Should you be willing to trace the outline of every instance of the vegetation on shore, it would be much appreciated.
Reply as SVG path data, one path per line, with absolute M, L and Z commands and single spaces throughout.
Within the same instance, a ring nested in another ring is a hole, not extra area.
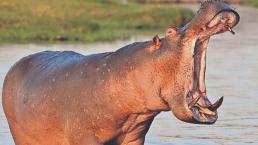
M 29 43 L 62 41 L 75 42 L 85 42 L 108 41 L 119 39 L 125 39 L 137 34 L 144 34 L 150 32 L 163 32 L 168 25 L 180 26 L 190 20 L 193 15 L 192 11 L 186 8 L 183 8 L 170 5 L 146 5 L 133 3 L 123 4 L 111 0 L 33 0 L 0 0 L 0 43 Z
M 248 0 L 248 2 L 246 2 L 250 5 L 258 8 L 258 0 Z

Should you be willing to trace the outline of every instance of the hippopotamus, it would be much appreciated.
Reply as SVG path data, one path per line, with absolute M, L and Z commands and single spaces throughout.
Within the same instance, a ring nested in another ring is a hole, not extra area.
M 214 124 L 218 118 L 217 109 L 222 103 L 223 97 L 214 103 L 210 102 L 207 96 L 207 91 L 205 83 L 206 53 L 209 40 L 211 36 L 229 31 L 234 34 L 233 28 L 239 23 L 240 16 L 232 6 L 221 1 L 212 1 L 202 3 L 200 9 L 189 23 L 180 28 L 170 26 L 166 29 L 164 37 L 156 36 L 149 41 L 130 44 L 115 51 L 89 55 L 85 56 L 71 51 L 44 51 L 24 57 L 11 67 L 5 78 L 2 97 L 3 107 L 13 137 L 16 145 L 144 145 L 145 137 L 155 116 L 164 111 L 171 111 L 177 119 L 185 122 L 197 124 Z

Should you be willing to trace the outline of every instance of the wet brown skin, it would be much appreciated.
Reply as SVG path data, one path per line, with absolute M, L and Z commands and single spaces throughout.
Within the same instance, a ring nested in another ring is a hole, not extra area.
M 230 30 L 239 22 L 239 16 L 231 6 L 219 1 L 211 1 L 203 4 L 194 19 L 184 27 L 180 28 L 171 27 L 166 30 L 165 37 L 161 39 L 156 35 L 152 41 L 135 43 L 126 46 L 116 51 L 86 56 L 73 52 L 61 52 L 45 51 L 25 57 L 16 63 L 10 70 L 5 79 L 3 90 L 3 107 L 16 145 L 117 145 L 143 145 L 145 136 L 155 116 L 162 111 L 172 111 L 177 118 L 185 122 L 203 124 L 213 124 L 217 119 L 217 108 L 222 104 L 222 98 L 213 104 L 207 98 L 205 82 L 205 69 L 206 51 L 210 36 Z

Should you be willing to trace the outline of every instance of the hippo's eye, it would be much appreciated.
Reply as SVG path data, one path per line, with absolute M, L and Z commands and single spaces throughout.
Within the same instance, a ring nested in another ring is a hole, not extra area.
M 166 37 L 173 36 L 176 34 L 177 34 L 177 28 L 175 27 L 171 27 L 167 29 L 166 32 Z

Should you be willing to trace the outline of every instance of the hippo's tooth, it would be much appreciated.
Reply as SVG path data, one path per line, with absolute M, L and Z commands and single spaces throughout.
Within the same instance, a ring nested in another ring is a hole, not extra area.
M 235 32 L 228 26 L 226 27 L 229 32 L 231 32 L 234 36 L 235 34 Z
M 198 102 L 201 97 L 202 96 L 199 96 L 195 98 L 192 100 L 193 101 L 189 103 L 188 107 L 191 108 Z
M 213 115 L 213 116 L 216 115 L 216 114 L 217 113 L 213 112 L 207 108 L 206 108 L 199 106 L 198 105 L 199 111 L 200 112 L 204 114 Z
M 223 95 L 222 97 L 209 107 L 209 109 L 213 111 L 217 110 L 217 107 L 218 109 L 221 105 L 223 101 Z

